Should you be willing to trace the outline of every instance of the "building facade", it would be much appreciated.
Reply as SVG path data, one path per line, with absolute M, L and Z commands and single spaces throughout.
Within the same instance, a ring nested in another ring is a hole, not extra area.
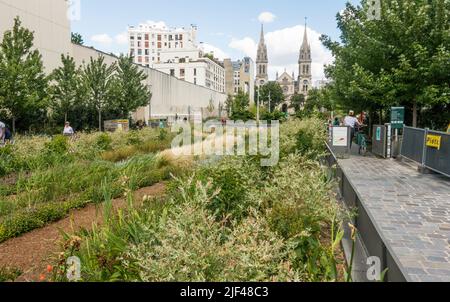
M 240 91 L 248 94 L 250 99 L 250 103 L 254 102 L 255 84 L 255 68 L 254 61 L 249 57 L 244 57 L 243 60 L 233 61 L 229 59 L 225 59 L 224 63 L 226 78 L 226 94 L 234 96 Z
M 192 24 L 189 30 L 182 28 L 162 28 L 155 25 L 141 24 L 137 27 L 131 26 L 128 28 L 129 44 L 129 53 L 134 59 L 135 63 L 148 67 L 153 67 L 153 64 L 163 62 L 162 53 L 166 51 L 189 51 L 197 49 L 197 27 Z
M 312 54 L 311 47 L 308 40 L 307 25 L 305 22 L 305 28 L 302 41 L 299 52 L 298 67 L 299 67 L 297 79 L 293 71 L 291 76 L 286 70 L 280 75 L 277 73 L 275 81 L 277 83 L 281 86 L 286 101 L 280 105 L 280 108 L 289 108 L 291 103 L 292 96 L 296 94 L 303 94 L 306 100 L 312 87 Z M 267 71 L 269 64 L 267 51 L 267 47 L 265 43 L 264 32 L 262 27 L 260 40 L 258 48 L 256 67 L 257 71 L 256 79 L 255 83 L 257 87 L 264 85 L 269 82 Z
M 196 85 L 205 87 L 221 93 L 225 93 L 225 70 L 223 64 L 204 55 L 202 51 L 198 49 L 193 49 L 191 50 L 173 50 L 161 52 L 161 59 L 159 63 L 154 63 L 152 67 L 169 75 Z

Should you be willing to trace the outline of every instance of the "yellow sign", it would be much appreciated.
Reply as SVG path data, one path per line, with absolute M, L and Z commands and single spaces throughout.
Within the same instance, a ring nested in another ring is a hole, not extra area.
M 427 147 L 436 148 L 439 150 L 440 150 L 441 145 L 441 141 L 442 137 L 438 135 L 428 135 L 427 138 Z

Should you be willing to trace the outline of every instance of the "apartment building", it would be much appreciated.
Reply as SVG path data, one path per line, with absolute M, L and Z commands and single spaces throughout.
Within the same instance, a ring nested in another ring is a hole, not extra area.
M 255 81 L 255 65 L 253 60 L 249 56 L 242 59 L 244 60 L 232 61 L 229 59 L 225 59 L 224 63 L 226 78 L 226 89 L 225 91 L 227 95 L 236 95 L 240 90 L 248 94 L 252 103 L 254 101 Z
M 223 93 L 225 92 L 225 70 L 222 64 L 216 60 L 211 59 L 211 56 L 206 56 L 200 49 L 190 50 L 191 51 L 181 50 L 175 50 L 165 51 L 161 53 L 160 62 L 153 65 L 154 68 L 172 76 L 196 85 L 203 86 L 218 92 Z
M 129 40 L 129 54 L 135 58 L 135 63 L 148 67 L 153 67 L 153 64 L 162 62 L 162 53 L 166 51 L 171 51 L 175 50 L 186 51 L 197 49 L 197 27 L 193 25 L 187 30 L 183 28 L 168 28 L 147 24 L 140 24 L 138 27 L 130 26 L 128 30 Z

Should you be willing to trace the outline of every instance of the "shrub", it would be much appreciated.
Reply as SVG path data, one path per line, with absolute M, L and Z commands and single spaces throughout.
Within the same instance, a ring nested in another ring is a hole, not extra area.
M 127 136 L 127 144 L 133 146 L 139 145 L 143 143 L 143 142 L 138 131 L 130 131 Z
M 106 151 L 111 149 L 112 139 L 110 135 L 106 133 L 102 133 L 97 137 L 96 141 L 96 145 L 98 149 L 102 151 Z
M 218 220 L 235 220 L 240 221 L 248 215 L 250 208 L 258 206 L 257 202 L 250 198 L 250 194 L 255 188 L 260 175 L 256 167 L 254 162 L 243 160 L 236 158 L 229 158 L 211 167 L 206 167 L 198 171 L 197 178 L 205 183 L 210 181 L 212 184 L 211 190 L 218 192 L 207 207 L 215 215 Z
M 65 154 L 69 149 L 68 138 L 62 135 L 56 135 L 51 141 L 45 144 L 45 148 L 47 152 L 47 153 L 51 153 L 60 155 Z

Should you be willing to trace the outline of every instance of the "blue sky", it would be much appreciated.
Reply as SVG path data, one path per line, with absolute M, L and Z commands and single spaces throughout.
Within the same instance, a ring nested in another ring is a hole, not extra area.
M 170 27 L 187 27 L 191 24 L 195 24 L 199 27 L 198 40 L 205 43 L 207 50 L 213 50 L 219 58 L 228 57 L 235 59 L 241 58 L 246 55 L 254 57 L 259 36 L 260 28 L 260 19 L 265 21 L 266 35 L 271 63 L 270 73 L 273 78 L 276 72 L 281 72 L 285 69 L 290 73 L 296 70 L 296 58 L 304 30 L 304 17 L 308 17 L 308 30 L 313 50 L 313 57 L 315 69 L 314 76 L 316 80 L 323 77 L 322 65 L 330 62 L 331 56 L 318 42 L 319 34 L 327 34 L 338 40 L 340 34 L 336 28 L 335 15 L 345 7 L 346 0 L 317 0 L 313 1 L 299 0 L 231 0 L 226 1 L 210 0 L 172 0 L 168 1 L 140 0 L 81 0 L 81 20 L 72 22 L 72 31 L 82 33 L 86 45 L 93 46 L 104 51 L 118 53 L 127 51 L 127 46 L 123 39 L 128 25 L 137 25 L 148 21 L 163 22 Z M 358 4 L 359 0 L 350 0 Z M 266 14 L 259 18 L 264 11 Z

